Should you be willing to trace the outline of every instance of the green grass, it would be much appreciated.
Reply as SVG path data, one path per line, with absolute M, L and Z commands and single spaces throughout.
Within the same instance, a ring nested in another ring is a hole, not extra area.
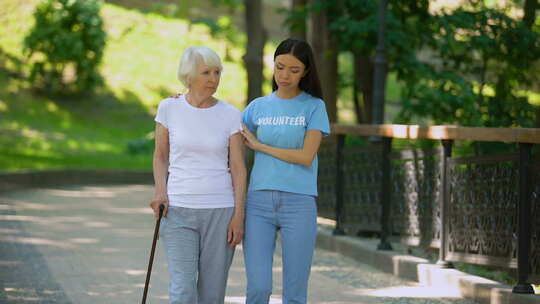
M 102 70 L 112 91 L 121 98 L 125 89 L 130 88 L 143 104 L 154 105 L 169 92 L 176 92 L 181 90 L 180 84 L 175 77 L 179 58 L 183 49 L 191 45 L 205 45 L 217 51 L 223 59 L 225 52 L 225 42 L 213 39 L 208 33 L 207 28 L 201 25 L 189 25 L 187 21 L 169 18 L 150 13 L 146 14 L 112 5 L 106 4 L 103 9 L 102 13 L 106 23 L 106 28 L 109 35 L 106 53 L 102 66 Z M 236 62 L 224 62 L 224 71 L 220 89 L 216 95 L 238 106 L 244 104 L 245 92 L 245 77 L 241 64 L 242 49 L 238 47 L 233 49 L 233 57 Z
M 225 42 L 211 38 L 205 26 L 189 25 L 187 20 L 177 19 L 111 4 L 104 4 L 101 11 L 108 37 L 104 58 L 100 70 L 107 85 L 92 96 L 66 97 L 43 96 L 34 94 L 25 78 L 30 67 L 22 53 L 22 40 L 33 24 L 32 14 L 38 0 L 19 1 L 15 0 L 4 0 L 0 12 L 0 26 L 7 35 L 0 35 L 0 170 L 69 168 L 151 169 L 151 155 L 131 155 L 126 152 L 127 143 L 131 140 L 145 137 L 154 127 L 153 118 L 158 102 L 173 93 L 183 91 L 175 76 L 180 54 L 188 45 L 206 45 L 217 51 L 223 59 L 225 51 Z M 224 74 L 216 96 L 242 109 L 245 101 L 245 74 L 241 65 L 242 47 L 232 47 L 233 62 L 224 62 Z

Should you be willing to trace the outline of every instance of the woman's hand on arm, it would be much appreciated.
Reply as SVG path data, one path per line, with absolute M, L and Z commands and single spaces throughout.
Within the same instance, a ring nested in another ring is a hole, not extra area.
M 306 166 L 311 166 L 322 140 L 322 132 L 319 130 L 307 130 L 304 138 L 303 149 L 289 149 L 273 147 L 259 142 L 254 134 L 250 132 L 248 128 L 244 126 L 242 133 L 245 139 L 245 144 L 250 148 L 257 151 L 263 152 L 284 161 L 299 164 Z
M 247 172 L 245 164 L 243 138 L 240 132 L 233 135 L 229 138 L 229 163 L 233 185 L 235 206 L 234 213 L 228 228 L 228 239 L 229 246 L 233 248 L 242 241 L 244 232 L 245 202 Z
M 153 171 L 155 186 L 155 192 L 154 197 L 150 202 L 150 207 L 153 209 L 155 218 L 157 219 L 159 215 L 159 206 L 164 204 L 165 208 L 163 214 L 165 216 L 168 210 L 167 180 L 169 161 L 169 142 L 168 129 L 159 123 L 156 123 L 155 136 L 155 147 L 153 159 Z

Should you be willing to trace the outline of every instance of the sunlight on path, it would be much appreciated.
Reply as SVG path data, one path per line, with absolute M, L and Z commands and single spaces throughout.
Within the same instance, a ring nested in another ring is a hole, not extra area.
M 155 221 L 146 205 L 153 192 L 152 186 L 138 185 L 82 186 L 27 190 L 0 194 L 0 302 L 8 304 L 13 303 L 138 303 L 141 299 Z M 316 250 L 310 283 L 309 303 L 326 304 L 381 303 L 445 303 L 468 304 L 472 303 L 446 291 L 423 287 L 379 271 L 367 265 L 361 264 L 332 252 Z M 168 279 L 164 254 L 160 243 L 158 243 L 147 303 L 168 303 L 167 289 Z M 238 246 L 231 270 L 225 302 L 230 304 L 245 303 L 245 279 L 242 248 Z M 274 287 L 270 304 L 280 304 L 282 291 L 280 247 L 278 246 L 274 262 Z

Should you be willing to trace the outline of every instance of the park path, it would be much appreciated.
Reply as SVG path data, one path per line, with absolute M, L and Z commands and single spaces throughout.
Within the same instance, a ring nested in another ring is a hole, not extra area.
M 79 303 L 83 304 L 108 303 L 115 304 L 140 303 L 151 242 L 155 222 L 147 205 L 152 193 L 152 187 L 147 185 L 86 185 L 30 189 L 0 193 L 0 303 Z M 444 291 L 424 287 L 379 271 L 368 265 L 359 263 L 329 251 L 316 249 L 310 284 L 309 303 L 326 304 L 346 304 L 359 303 L 388 304 L 392 303 L 419 304 L 431 303 L 436 304 L 471 304 L 475 303 Z M 166 262 L 159 242 L 150 287 L 148 303 L 168 303 Z M 245 282 L 242 252 L 239 246 L 236 253 L 228 284 L 226 304 L 245 303 Z M 274 292 L 271 303 L 281 303 L 281 256 L 276 253 L 274 265 Z

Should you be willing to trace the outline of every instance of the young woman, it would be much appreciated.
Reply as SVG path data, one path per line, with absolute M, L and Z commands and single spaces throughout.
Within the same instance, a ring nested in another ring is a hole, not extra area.
M 241 128 L 241 113 L 234 107 L 213 97 L 219 85 L 222 67 L 219 56 L 208 47 L 188 47 L 182 56 L 177 76 L 188 89 L 188 93 L 163 100 L 159 105 L 156 118 L 155 145 L 153 168 L 155 183 L 155 195 L 150 205 L 157 216 L 160 204 L 166 205 L 160 234 L 166 249 L 170 279 L 169 296 L 171 304 L 223 304 L 228 273 L 234 253 L 234 247 L 243 239 L 244 217 L 244 201 L 246 182 L 246 169 L 244 164 Z
M 272 291 L 272 267 L 277 231 L 281 234 L 283 265 L 283 303 L 306 303 L 308 282 L 316 237 L 317 226 L 316 222 L 317 212 L 315 198 L 317 194 L 317 154 L 322 138 L 331 132 L 312 51 L 309 45 L 303 40 L 287 39 L 278 46 L 274 55 L 273 93 L 253 100 L 243 113 L 245 144 L 256 152 L 246 203 L 246 226 L 243 246 L 247 273 L 247 304 L 267 304 Z

